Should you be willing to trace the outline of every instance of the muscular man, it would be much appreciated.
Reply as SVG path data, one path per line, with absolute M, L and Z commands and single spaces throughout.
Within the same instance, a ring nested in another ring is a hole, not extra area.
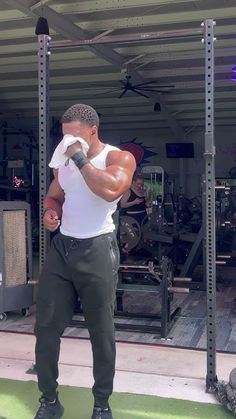
M 113 419 L 108 400 L 112 392 L 115 369 L 115 347 L 113 313 L 119 261 L 119 253 L 115 236 L 112 215 L 121 196 L 130 186 L 135 168 L 135 159 L 131 154 L 101 142 L 98 136 L 99 119 L 95 110 L 87 105 L 77 104 L 69 108 L 62 116 L 63 133 L 82 138 L 89 146 L 87 157 L 83 152 L 79 141 L 67 148 L 66 155 L 70 162 L 54 171 L 54 177 L 44 202 L 44 225 L 53 233 L 60 223 L 60 232 L 53 238 L 47 258 L 41 273 L 38 290 L 36 324 L 35 328 L 36 340 L 36 365 L 39 389 L 42 394 L 40 407 L 34 419 L 61 418 L 64 410 L 58 399 L 57 391 L 58 363 L 60 348 L 60 338 L 73 317 L 74 305 L 79 295 L 92 344 L 94 383 L 93 389 L 94 403 L 92 419 Z

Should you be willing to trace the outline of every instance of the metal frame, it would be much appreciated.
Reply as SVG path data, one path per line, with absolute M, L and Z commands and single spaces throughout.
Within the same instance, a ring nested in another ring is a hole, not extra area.
M 114 44 L 121 43 L 138 42 L 156 40 L 160 40 L 172 38 L 193 37 L 203 35 L 203 31 L 200 27 L 200 29 L 190 30 L 183 30 L 159 32 L 153 32 L 141 34 L 112 35 L 108 36 L 98 36 L 94 38 L 90 39 L 76 40 L 75 41 L 69 40 L 55 41 L 51 42 L 51 47 L 54 48 L 68 47 L 93 45 L 100 44 Z
M 216 291 L 215 268 L 215 262 L 216 258 L 215 249 L 215 168 L 214 117 L 214 21 L 209 19 L 202 24 L 202 29 L 151 33 L 151 34 L 115 36 L 102 36 L 98 38 L 90 39 L 84 39 L 80 41 L 66 41 L 52 42 L 51 47 L 92 46 L 98 44 L 112 44 L 117 43 L 146 41 L 170 38 L 198 36 L 204 34 L 206 62 L 206 76 L 205 80 L 206 102 L 205 161 L 206 190 L 205 197 L 206 206 L 205 219 L 205 235 L 206 245 L 205 249 L 206 265 L 207 293 L 207 376 L 206 381 L 207 391 L 213 391 L 214 384 L 217 380 L 216 375 L 216 355 L 215 332 Z M 50 37 L 46 35 L 39 35 L 39 106 L 40 110 L 39 117 L 40 159 L 39 169 L 40 173 L 40 208 L 41 212 L 40 231 L 40 262 L 42 265 L 46 252 L 48 243 L 47 234 L 43 227 L 42 220 L 43 198 L 46 192 L 49 178 L 47 160 L 47 151 L 49 135 L 49 114 L 48 110 L 49 98 L 48 92 L 49 74 L 49 53 L 48 49 L 49 45 Z M 170 123 L 176 130 L 177 133 L 180 128 L 169 116 Z M 168 115 L 165 105 L 162 110 Z
M 191 276 L 193 272 L 193 271 L 197 264 L 202 253 L 203 247 L 203 240 L 204 232 L 203 227 L 201 227 L 192 246 L 188 256 L 184 264 L 181 269 L 180 276 Z M 194 289 L 199 289 L 206 290 L 205 280 L 205 276 L 204 275 L 203 281 L 194 287 Z M 193 289 L 193 287 L 190 288 Z
M 39 192 L 40 214 L 40 242 L 39 244 L 40 266 L 43 265 L 49 244 L 50 236 L 48 231 L 44 228 L 43 221 L 43 202 L 49 186 L 49 179 L 50 173 L 48 165 L 49 152 L 50 128 L 49 103 L 49 54 L 50 56 L 49 47 L 49 43 L 51 39 L 48 35 L 38 35 L 38 78 L 39 92 L 38 90 L 39 98 Z
M 145 175 L 150 175 L 150 178 L 151 182 L 155 182 L 156 176 L 158 174 L 160 174 L 162 177 L 161 191 L 162 201 L 164 200 L 164 192 L 165 178 L 165 174 L 164 169 L 160 166 L 146 166 L 142 167 L 142 173 Z
M 216 328 L 215 324 L 216 306 L 216 263 L 215 210 L 215 149 L 214 126 L 214 40 L 214 30 L 215 22 L 212 20 L 206 20 L 204 25 L 205 59 L 205 85 L 206 93 L 205 97 L 206 115 L 205 148 L 204 158 L 205 156 L 205 218 L 204 222 L 205 230 L 205 244 L 204 248 L 205 252 L 206 272 L 207 298 L 207 374 L 206 381 L 207 391 L 211 392 L 217 380 L 216 373 Z

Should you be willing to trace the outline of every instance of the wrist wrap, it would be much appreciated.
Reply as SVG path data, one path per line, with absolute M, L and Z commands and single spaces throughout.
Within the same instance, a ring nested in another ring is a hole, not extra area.
M 89 159 L 87 158 L 83 152 L 84 151 L 78 151 L 72 156 L 71 157 L 71 158 L 75 164 L 78 168 L 80 170 L 82 169 L 85 164 L 89 163 Z

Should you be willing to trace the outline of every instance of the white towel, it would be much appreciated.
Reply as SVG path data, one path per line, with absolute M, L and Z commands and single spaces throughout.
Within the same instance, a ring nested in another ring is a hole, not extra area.
M 49 164 L 49 167 L 58 169 L 57 168 L 60 166 L 64 166 L 69 159 L 68 158 L 65 154 L 66 151 L 68 147 L 76 142 L 80 142 L 82 146 L 82 151 L 87 157 L 87 153 L 89 149 L 89 145 L 80 137 L 75 137 L 71 135 L 67 134 L 66 134 L 56 148 Z M 78 170 L 76 166 L 72 160 L 73 166 L 71 163 L 70 166 Z

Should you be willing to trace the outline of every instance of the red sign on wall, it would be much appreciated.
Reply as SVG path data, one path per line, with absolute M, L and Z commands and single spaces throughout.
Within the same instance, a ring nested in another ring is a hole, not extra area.
M 133 154 L 135 158 L 137 166 L 141 165 L 149 162 L 149 158 L 157 154 L 156 152 L 149 150 L 154 147 L 148 147 L 144 145 L 140 142 L 141 143 L 136 142 L 137 138 L 137 137 L 132 140 L 133 141 L 123 142 L 123 141 L 119 144 L 119 148 L 124 151 L 128 151 Z

